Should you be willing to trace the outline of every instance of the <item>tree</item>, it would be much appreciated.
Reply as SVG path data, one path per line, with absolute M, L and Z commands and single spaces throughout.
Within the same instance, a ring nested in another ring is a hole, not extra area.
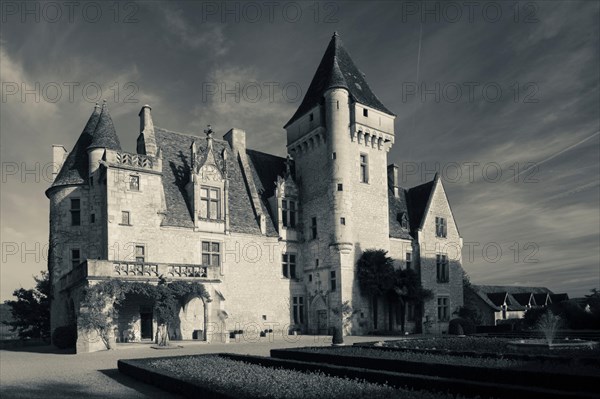
M 357 261 L 357 277 L 360 289 L 363 294 L 371 298 L 373 308 L 374 328 L 377 329 L 377 301 L 379 297 L 387 297 L 392 289 L 394 284 L 394 274 L 393 259 L 387 256 L 387 251 L 379 249 L 367 249 Z M 391 306 L 388 310 L 391 318 Z
M 394 294 L 400 306 L 400 319 L 402 332 L 405 330 L 406 306 L 408 303 L 412 303 L 420 307 L 424 302 L 432 298 L 434 293 L 430 290 L 422 287 L 421 280 L 418 274 L 413 269 L 399 269 L 395 271 L 393 283 L 394 283 Z
M 51 290 L 48 272 L 42 271 L 40 277 L 34 277 L 36 284 L 34 288 L 27 290 L 23 288 L 14 291 L 13 294 L 17 299 L 4 301 L 10 308 L 13 320 L 3 323 L 12 327 L 12 331 L 17 331 L 20 339 L 32 338 L 37 339 L 41 338 L 46 339 L 50 336 L 50 290 Z
M 470 320 L 476 325 L 482 325 L 482 318 L 476 306 L 477 294 L 474 289 L 467 273 L 463 269 L 463 301 L 464 305 L 458 308 L 458 310 L 454 312 L 458 317 Z

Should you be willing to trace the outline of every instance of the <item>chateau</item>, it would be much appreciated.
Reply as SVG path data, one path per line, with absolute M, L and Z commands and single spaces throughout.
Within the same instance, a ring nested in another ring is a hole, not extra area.
M 444 332 L 453 313 L 463 302 L 461 255 L 462 242 L 440 178 L 409 189 L 399 187 L 398 166 L 388 164 L 387 155 L 395 141 L 394 115 L 375 95 L 334 33 L 299 108 L 284 127 L 287 133 L 287 159 L 246 148 L 246 136 L 253 133 L 232 127 L 220 140 L 209 126 L 203 134 L 182 134 L 155 126 L 148 104 L 139 111 L 140 129 L 135 153 L 123 151 L 106 105 L 96 106 L 72 150 L 53 145 L 53 160 L 60 168 L 46 194 L 50 201 L 50 241 L 49 268 L 53 289 L 51 312 L 52 329 L 77 321 L 82 287 L 104 279 L 113 278 L 156 283 L 161 275 L 169 279 L 202 282 L 211 296 L 210 302 L 194 296 L 181 308 L 178 325 L 172 328 L 171 339 L 224 340 L 234 330 L 329 334 L 332 327 L 342 328 L 346 334 L 365 334 L 373 330 L 399 330 L 398 312 L 382 299 L 375 302 L 361 294 L 356 277 L 356 262 L 365 249 L 385 249 L 400 268 L 412 268 L 419 273 L 423 286 L 436 294 L 420 309 L 408 306 L 408 329 Z M 156 332 L 151 303 L 132 295 L 120 308 L 113 333 L 116 341 L 151 339 Z M 91 351 L 102 347 L 79 331 L 78 351 Z M 341 311 L 350 304 L 350 316 Z

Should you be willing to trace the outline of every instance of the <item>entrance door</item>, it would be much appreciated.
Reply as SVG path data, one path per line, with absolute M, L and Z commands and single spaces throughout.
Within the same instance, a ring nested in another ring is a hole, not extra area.
M 140 313 L 141 331 L 141 338 L 144 339 L 152 339 L 153 337 L 153 332 L 152 313 Z
M 317 310 L 318 329 L 318 333 L 321 334 L 327 334 L 327 311 L 325 310 L 319 310 L 318 312 Z

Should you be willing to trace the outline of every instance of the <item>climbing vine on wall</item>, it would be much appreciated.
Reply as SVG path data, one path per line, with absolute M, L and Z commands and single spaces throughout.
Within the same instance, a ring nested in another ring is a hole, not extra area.
M 85 288 L 80 306 L 79 326 L 85 330 L 95 331 L 103 342 L 107 349 L 111 349 L 111 331 L 114 327 L 113 321 L 118 317 L 117 307 L 123 303 L 127 295 L 140 295 L 153 301 L 153 310 L 159 329 L 156 343 L 161 346 L 168 346 L 168 326 L 174 322 L 178 316 L 178 308 L 184 305 L 186 300 L 193 296 L 198 296 L 210 303 L 210 296 L 203 284 L 196 282 L 190 282 L 178 281 L 170 282 L 161 276 L 157 285 L 146 282 L 130 282 L 117 279 L 109 279 L 89 286 Z

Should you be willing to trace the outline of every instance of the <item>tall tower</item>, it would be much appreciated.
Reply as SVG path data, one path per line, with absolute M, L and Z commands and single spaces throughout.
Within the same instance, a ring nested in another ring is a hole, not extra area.
M 341 305 L 347 301 L 357 313 L 366 318 L 371 311 L 368 301 L 360 294 L 355 277 L 356 262 L 364 250 L 372 248 L 389 250 L 389 219 L 387 184 L 387 153 L 394 141 L 394 114 L 385 107 L 375 95 L 343 46 L 338 34 L 334 33 L 303 100 L 297 111 L 286 125 L 288 151 L 295 159 L 297 180 L 300 186 L 300 197 L 305 253 L 305 275 L 313 275 L 307 284 L 309 330 L 321 333 L 324 322 L 323 310 L 327 311 L 326 326 L 342 327 Z M 345 332 L 362 332 L 358 326 L 360 320 L 355 320 L 351 328 L 347 328 Z

